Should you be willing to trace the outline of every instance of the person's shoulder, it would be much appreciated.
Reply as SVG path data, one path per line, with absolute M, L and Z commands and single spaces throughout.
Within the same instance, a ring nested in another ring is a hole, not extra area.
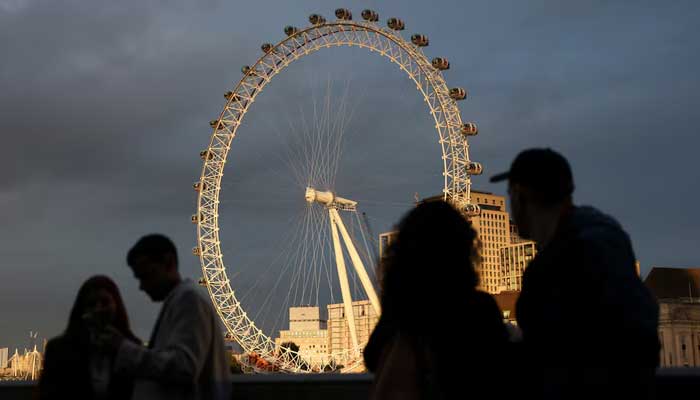
M 606 214 L 591 206 L 579 206 L 574 209 L 570 221 L 570 227 L 577 239 L 585 245 L 592 246 L 601 246 L 611 241 L 618 240 L 628 240 L 628 236 L 618 221 L 611 216 Z
M 472 295 L 471 315 L 465 318 L 471 318 L 472 322 L 477 323 L 480 327 L 480 333 L 476 336 L 481 336 L 486 337 L 489 342 L 502 341 L 506 341 L 508 336 L 503 320 L 503 315 L 494 297 L 488 293 L 477 290 Z
M 181 281 L 175 289 L 174 298 L 181 299 L 186 299 L 191 301 L 202 297 L 202 296 L 197 287 L 193 284 L 191 280 L 187 279 Z
M 63 334 L 52 338 L 47 341 L 45 347 L 46 353 L 50 350 L 55 351 L 59 351 L 69 346 L 70 346 L 70 339 L 65 335 Z
M 487 305 L 498 305 L 493 297 L 493 296 L 486 292 L 479 290 L 475 290 L 473 294 L 472 295 L 473 301 L 478 304 Z
M 501 321 L 501 312 L 499 307 L 494 297 L 490 294 L 484 291 L 476 290 L 472 295 L 472 303 L 475 309 L 481 311 L 480 314 L 491 317 L 495 317 Z
M 69 336 L 62 334 L 47 341 L 44 350 L 44 357 L 55 359 L 68 359 L 73 360 L 78 359 L 86 354 L 86 349 Z
M 190 280 L 184 280 L 177 289 L 178 291 L 176 295 L 177 303 L 188 304 L 193 307 L 195 307 L 201 311 L 207 310 L 208 311 L 213 311 L 211 303 L 200 291 Z

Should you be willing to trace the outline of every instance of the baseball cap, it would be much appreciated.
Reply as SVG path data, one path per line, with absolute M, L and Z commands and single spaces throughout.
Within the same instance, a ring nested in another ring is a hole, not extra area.
M 492 176 L 489 182 L 497 182 L 507 180 L 514 183 L 518 183 L 535 190 L 545 199 L 552 201 L 562 200 L 574 192 L 574 184 L 571 169 L 567 160 L 559 153 L 549 148 L 531 148 L 523 151 L 517 155 L 508 171 Z

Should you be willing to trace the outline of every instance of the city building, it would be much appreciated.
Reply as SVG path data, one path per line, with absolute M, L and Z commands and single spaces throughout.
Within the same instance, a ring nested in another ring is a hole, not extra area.
M 5 347 L 7 348 L 0 348 L 0 369 L 4 369 L 8 367 L 9 352 L 9 348 Z
M 477 231 L 481 245 L 481 262 L 476 271 L 480 274 L 480 289 L 492 294 L 498 293 L 501 285 L 501 271 L 500 248 L 511 244 L 511 228 L 510 217 L 506 209 L 505 197 L 487 192 L 471 190 L 471 202 L 479 205 L 481 211 L 479 215 L 470 217 L 473 227 Z
M 300 357 L 312 365 L 322 364 L 326 362 L 328 358 L 328 332 L 326 328 L 326 321 L 320 318 L 320 311 L 319 307 L 313 306 L 303 306 L 299 307 L 289 307 L 289 313 L 290 321 L 288 330 L 281 330 L 278 338 L 275 339 L 275 344 L 280 347 L 283 343 L 292 342 L 299 347 L 299 353 Z
M 343 303 L 331 304 L 327 305 L 328 313 L 328 334 L 329 352 L 337 354 L 352 349 L 352 341 Z M 370 335 L 378 321 L 378 317 L 373 308 L 369 300 L 362 300 L 352 302 L 358 344 L 362 346 L 368 341 Z
M 666 268 L 654 267 L 646 277 L 645 284 L 659 300 L 659 338 L 661 346 L 660 363 L 661 367 L 700 367 L 700 268 L 689 269 L 679 268 Z
M 501 281 L 499 287 L 499 292 L 506 291 L 522 291 L 522 279 L 523 273 L 528 264 L 534 257 L 536 253 L 536 246 L 534 242 L 520 239 L 515 243 L 504 246 L 499 249 L 500 257 L 500 271 Z
M 519 232 L 517 226 L 512 219 L 509 220 L 510 226 L 510 227 L 511 244 L 515 244 L 521 242 L 526 240 L 524 239 L 519 236 Z
M 37 380 L 43 367 L 43 355 L 37 349 L 35 345 L 32 351 L 25 349 L 21 355 L 17 348 L 13 355 L 8 360 L 8 368 L 5 370 L 10 377 L 14 379 L 27 380 Z
M 511 220 L 506 207 L 506 197 L 487 192 L 471 190 L 471 202 L 479 205 L 481 211 L 479 215 L 469 218 L 479 237 L 481 261 L 475 265 L 477 272 L 480 277 L 480 289 L 492 294 L 498 293 L 502 290 L 520 290 L 519 284 L 523 271 L 527 264 L 534 256 L 534 242 L 522 239 L 519 235 L 517 228 Z M 379 248 L 380 256 L 384 254 L 386 247 L 395 238 L 396 232 L 381 233 L 379 238 L 380 244 Z M 511 263 L 504 267 L 501 262 L 504 256 L 500 250 L 506 247 L 505 254 Z M 433 196 L 422 200 L 421 202 L 441 200 L 443 196 Z M 516 256 L 522 251 L 522 257 L 515 258 L 511 257 L 511 251 Z M 510 246 L 523 244 L 519 247 L 510 247 Z M 515 282 L 511 286 L 510 282 Z

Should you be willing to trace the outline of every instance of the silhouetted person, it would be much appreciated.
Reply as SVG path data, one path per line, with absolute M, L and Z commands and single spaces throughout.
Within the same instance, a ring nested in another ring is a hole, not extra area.
M 492 182 L 507 179 L 513 217 L 522 237 L 534 240 L 539 251 L 523 273 L 522 291 L 516 305 L 518 323 L 523 332 L 523 342 L 526 353 L 524 368 L 530 371 L 534 388 L 548 398 L 594 398 L 603 395 L 639 399 L 652 396 L 654 369 L 659 365 L 658 304 L 636 273 L 635 258 L 629 237 L 615 220 L 591 207 L 576 207 L 572 202 L 574 183 L 569 164 L 563 156 L 549 149 L 530 149 L 520 153 L 513 162 L 508 172 L 491 177 Z
M 111 279 L 105 276 L 95 276 L 88 279 L 80 288 L 71 311 L 67 328 L 62 335 L 52 339 L 46 345 L 43 371 L 39 383 L 39 399 L 130 399 L 132 392 L 132 382 L 130 378 L 114 374 L 112 369 L 113 355 L 100 349 L 99 334 L 109 326 L 113 327 L 128 342 L 138 346 L 139 342 L 130 329 L 126 310 L 117 287 Z
M 502 379 L 506 377 L 499 366 L 503 364 L 508 337 L 501 314 L 494 300 L 487 294 L 476 290 L 478 279 L 473 263 L 478 256 L 475 246 L 476 234 L 467 220 L 456 210 L 444 201 L 421 203 L 400 220 L 397 236 L 380 263 L 378 274 L 381 290 L 381 317 L 364 351 L 365 364 L 375 375 L 373 399 L 425 399 L 446 398 L 454 396 L 476 398 L 498 398 L 504 388 L 487 384 L 491 378 Z
M 230 373 L 218 318 L 209 300 L 201 295 L 190 280 L 182 280 L 178 270 L 177 252 L 174 244 L 165 236 L 155 234 L 142 237 L 128 253 L 127 262 L 140 284 L 140 288 L 155 302 L 164 302 L 147 347 L 136 345 L 128 341 L 120 341 L 118 336 L 111 339 L 111 344 L 116 351 L 115 370 L 135 376 L 134 399 L 228 399 L 230 392 Z

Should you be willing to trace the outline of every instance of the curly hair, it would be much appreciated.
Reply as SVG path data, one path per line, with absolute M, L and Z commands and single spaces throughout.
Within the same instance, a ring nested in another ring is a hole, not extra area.
M 399 221 L 397 238 L 389 245 L 385 256 L 379 263 L 378 274 L 381 290 L 382 315 L 398 326 L 409 331 L 415 331 L 426 325 L 425 318 L 438 319 L 446 317 L 448 308 L 452 308 L 462 303 L 466 292 L 475 291 L 480 281 L 473 265 L 478 261 L 478 250 L 477 235 L 470 222 L 456 209 L 444 201 L 422 202 Z

